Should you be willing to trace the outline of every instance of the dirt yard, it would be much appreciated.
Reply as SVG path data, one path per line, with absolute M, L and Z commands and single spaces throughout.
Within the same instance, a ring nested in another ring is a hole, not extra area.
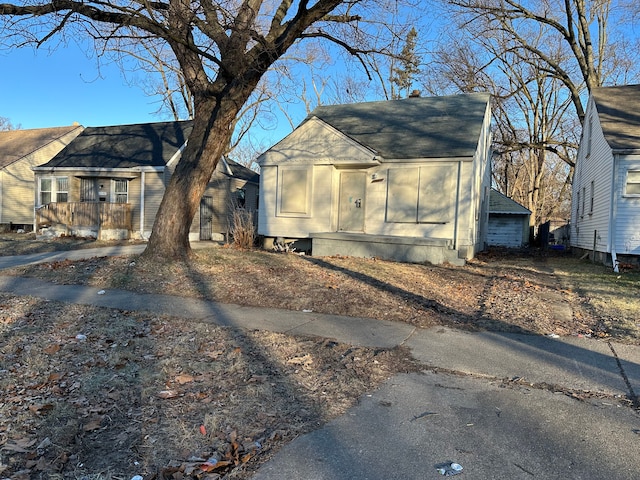
M 129 479 L 137 473 L 147 479 L 214 478 L 245 478 L 283 444 L 346 411 L 358 398 L 395 373 L 420 369 L 402 349 L 387 350 L 358 348 L 319 338 L 302 338 L 260 331 L 242 332 L 184 319 L 82 306 L 69 306 L 22 296 L 0 295 L 0 476 L 8 478 L 50 478 Z M 608 269 L 567 256 L 549 256 L 536 253 L 490 252 L 462 267 L 402 264 L 377 260 L 338 257 L 324 258 L 213 246 L 199 251 L 189 263 L 151 263 L 139 257 L 96 258 L 79 262 L 59 262 L 15 269 L 1 274 L 34 276 L 57 283 L 80 283 L 101 287 L 206 298 L 220 302 L 386 319 L 424 327 L 443 325 L 465 329 L 510 331 L 535 334 L 580 335 L 640 344 L 638 272 L 615 274 Z M 27 239 L 0 237 L 2 254 L 27 253 L 52 246 Z M 559 319 L 549 307 L 550 298 L 570 305 L 572 317 Z M 73 240 L 67 240 L 63 248 L 74 248 Z M 86 241 L 79 247 L 96 246 Z

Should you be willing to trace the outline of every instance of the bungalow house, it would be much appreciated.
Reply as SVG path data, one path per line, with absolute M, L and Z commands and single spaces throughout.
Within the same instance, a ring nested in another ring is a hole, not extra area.
M 34 200 L 33 195 L 34 175 L 32 167 L 46 163 L 83 131 L 83 127 L 77 124 L 71 126 L 48 128 L 0 131 L 0 224 L 8 228 L 16 228 L 31 229 L 34 222 Z
M 182 121 L 86 128 L 70 145 L 45 164 L 34 168 L 35 178 L 36 229 L 43 234 L 84 236 L 102 238 L 128 238 L 149 239 L 157 211 L 170 178 L 183 151 L 192 128 L 192 121 Z M 218 165 L 201 200 L 200 212 L 194 217 L 190 233 L 190 240 L 222 239 L 229 229 L 228 219 L 233 208 L 239 206 L 254 207 L 257 203 L 258 175 L 228 159 L 223 159 Z
M 498 246 L 512 248 L 519 248 L 529 244 L 529 227 L 531 211 L 494 189 L 491 189 L 490 193 L 489 208 L 489 216 L 487 236 L 487 246 Z
M 610 265 L 616 266 L 618 261 L 637 263 L 640 256 L 640 85 L 594 88 L 588 101 L 573 182 L 570 241 L 573 250 L 579 252 L 590 252 L 593 260 Z
M 430 98 L 412 97 L 405 99 L 318 107 L 289 135 L 259 157 L 261 188 L 258 233 L 264 236 L 266 249 L 279 242 L 293 245 L 299 250 L 310 250 L 314 256 L 342 255 L 385 258 L 401 261 L 462 264 L 484 248 L 487 230 L 490 177 L 490 96 L 485 93 Z

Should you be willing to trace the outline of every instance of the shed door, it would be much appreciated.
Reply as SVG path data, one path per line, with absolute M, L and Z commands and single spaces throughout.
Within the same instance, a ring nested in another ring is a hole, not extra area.
M 362 232 L 364 228 L 365 193 L 366 185 L 366 172 L 342 172 L 340 176 L 340 185 L 339 204 L 338 227 L 338 231 L 347 231 Z
M 516 215 L 490 215 L 489 220 L 487 236 L 487 244 L 490 246 L 500 246 L 514 248 L 519 248 L 525 243 L 523 240 L 523 217 Z
M 200 240 L 211 240 L 212 238 L 213 208 L 213 197 L 209 196 L 203 196 L 200 203 Z

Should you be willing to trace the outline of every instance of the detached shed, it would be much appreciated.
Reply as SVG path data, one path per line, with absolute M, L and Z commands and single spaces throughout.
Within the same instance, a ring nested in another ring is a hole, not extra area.
M 529 234 L 529 224 L 531 212 L 523 206 L 494 189 L 491 188 L 489 202 L 489 217 L 487 237 L 487 246 L 499 246 L 513 248 L 518 248 L 528 244 Z

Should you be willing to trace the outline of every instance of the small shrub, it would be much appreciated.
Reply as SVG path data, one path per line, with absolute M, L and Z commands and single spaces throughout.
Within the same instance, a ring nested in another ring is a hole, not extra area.
M 231 220 L 230 233 L 234 247 L 247 249 L 251 248 L 255 245 L 256 237 L 256 228 L 254 222 L 254 212 L 247 210 L 238 208 L 233 211 Z

